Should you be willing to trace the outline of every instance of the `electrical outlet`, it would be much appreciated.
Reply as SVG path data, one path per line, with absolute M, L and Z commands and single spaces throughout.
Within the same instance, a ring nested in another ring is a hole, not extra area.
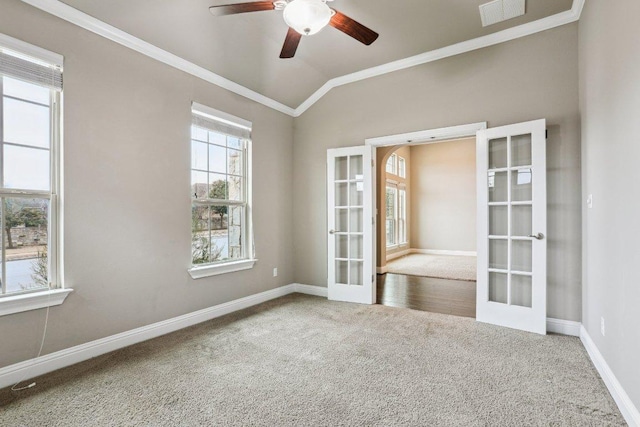
M 591 194 L 589 194 L 587 198 L 587 206 L 590 210 L 593 206 L 593 195 Z
M 278 275 L 278 271 L 277 267 L 275 268 L 273 268 L 273 277 L 277 277 Z
M 601 317 L 601 333 L 604 337 L 605 335 L 605 321 L 603 317 Z

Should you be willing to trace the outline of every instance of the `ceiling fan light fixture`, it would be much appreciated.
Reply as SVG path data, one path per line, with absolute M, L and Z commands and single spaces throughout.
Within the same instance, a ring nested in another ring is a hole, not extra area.
M 283 14 L 286 24 L 297 32 L 303 35 L 309 35 L 316 34 L 330 22 L 331 18 L 335 12 L 326 4 L 324 0 L 293 0 L 286 5 Z

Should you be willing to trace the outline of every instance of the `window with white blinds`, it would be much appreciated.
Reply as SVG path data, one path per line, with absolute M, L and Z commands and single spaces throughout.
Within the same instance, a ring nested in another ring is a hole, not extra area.
M 60 287 L 58 260 L 58 192 L 60 109 L 60 94 L 62 90 L 62 60 L 59 56 L 0 34 L 0 271 L 1 297 L 51 288 Z M 47 62 L 47 58 L 60 58 L 59 61 Z
M 251 123 L 205 106 L 194 103 L 192 107 L 191 154 L 192 252 L 192 267 L 222 264 L 254 259 L 251 231 L 250 165 Z

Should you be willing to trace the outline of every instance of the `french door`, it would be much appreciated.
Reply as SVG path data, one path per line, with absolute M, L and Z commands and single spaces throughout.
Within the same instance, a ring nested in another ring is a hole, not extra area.
M 478 250 L 477 321 L 485 322 L 546 335 L 546 156 L 545 119 L 481 130 L 477 134 Z
M 331 149 L 327 151 L 328 225 L 328 298 L 334 300 L 370 304 L 375 303 L 375 277 L 373 265 L 373 234 L 375 225 L 372 213 L 372 175 L 373 168 L 371 147 L 366 146 L 348 147 L 350 148 Z

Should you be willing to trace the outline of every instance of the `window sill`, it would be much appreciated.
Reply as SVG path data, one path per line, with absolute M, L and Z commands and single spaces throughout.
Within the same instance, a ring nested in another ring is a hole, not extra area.
M 256 259 L 248 259 L 225 263 L 194 267 L 188 270 L 190 276 L 194 279 L 198 279 L 211 276 L 251 269 L 258 260 Z
M 51 289 L 51 290 L 21 294 L 0 298 L 0 316 L 44 308 L 54 306 L 61 305 L 69 294 L 74 290 L 72 289 Z

